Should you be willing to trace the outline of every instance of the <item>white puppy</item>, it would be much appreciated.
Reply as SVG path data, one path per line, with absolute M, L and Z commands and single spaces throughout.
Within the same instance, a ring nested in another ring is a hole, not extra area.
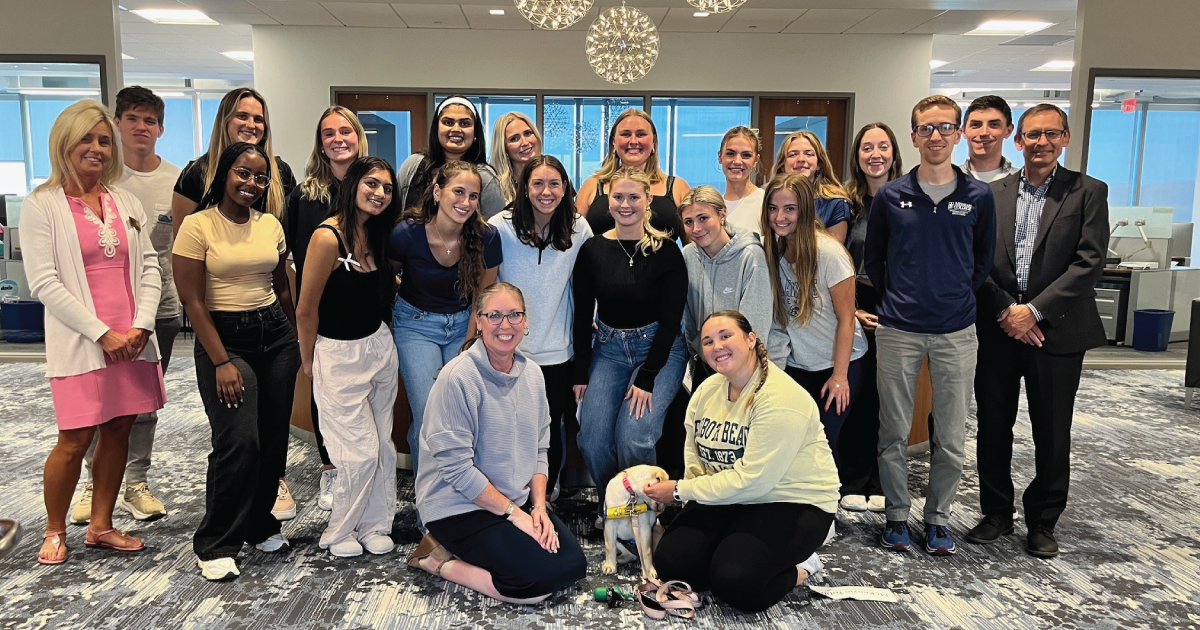
M 615 574 L 618 560 L 626 563 L 634 558 L 619 541 L 633 540 L 641 561 L 643 579 L 658 580 L 652 561 L 653 547 L 661 533 L 655 527 L 658 514 L 662 512 L 664 506 L 645 495 L 644 490 L 646 485 L 668 480 L 668 475 L 661 467 L 638 465 L 623 471 L 608 483 L 604 497 L 606 517 L 604 524 L 605 558 L 602 567 L 602 574 Z

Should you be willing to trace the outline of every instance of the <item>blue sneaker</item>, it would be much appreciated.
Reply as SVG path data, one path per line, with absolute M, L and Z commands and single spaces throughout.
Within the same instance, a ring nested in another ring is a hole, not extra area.
M 885 529 L 880 539 L 880 545 L 885 548 L 891 549 L 897 551 L 907 551 L 911 544 L 909 530 L 905 521 L 889 521 L 885 524 Z
M 957 548 L 954 540 L 946 527 L 941 525 L 926 525 L 926 548 L 927 552 L 933 555 L 951 555 L 956 553 Z

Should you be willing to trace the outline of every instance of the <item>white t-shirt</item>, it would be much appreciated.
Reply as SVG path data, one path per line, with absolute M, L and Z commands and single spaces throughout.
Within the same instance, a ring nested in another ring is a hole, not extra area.
M 811 318 L 804 327 L 792 319 L 787 327 L 790 349 L 787 365 L 810 371 L 824 370 L 833 367 L 837 320 L 829 288 L 855 276 L 855 271 L 848 252 L 833 238 L 819 234 L 817 269 L 812 290 L 815 299 Z M 796 297 L 799 286 L 796 277 L 785 258 L 779 261 L 786 308 L 790 317 L 794 317 L 797 312 Z M 851 361 L 856 360 L 866 354 L 867 342 L 860 325 L 855 318 Z
M 761 214 L 765 190 L 757 187 L 756 190 L 741 199 L 734 201 L 726 200 L 726 221 L 740 229 L 751 231 L 761 237 Z
M 172 262 L 172 248 L 173 242 L 171 205 L 174 186 L 182 169 L 162 159 L 158 168 L 146 174 L 126 167 L 123 176 L 115 185 L 132 193 L 140 202 L 150 229 L 151 241 L 157 253 L 162 273 L 162 290 L 156 319 L 168 319 L 181 315 L 182 309 L 173 279 Z

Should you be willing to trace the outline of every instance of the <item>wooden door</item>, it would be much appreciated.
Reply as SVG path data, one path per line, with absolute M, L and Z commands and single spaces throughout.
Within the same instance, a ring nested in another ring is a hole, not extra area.
M 769 180 L 780 144 L 791 132 L 802 129 L 813 131 L 823 142 L 836 172 L 833 177 L 839 181 L 843 179 L 848 140 L 846 130 L 848 100 L 837 98 L 820 99 L 802 98 L 759 98 L 759 127 L 763 145 L 761 177 L 764 181 Z

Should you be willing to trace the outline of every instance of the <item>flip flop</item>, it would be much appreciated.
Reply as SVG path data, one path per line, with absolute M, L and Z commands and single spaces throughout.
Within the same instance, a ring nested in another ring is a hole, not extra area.
M 68 553 L 64 554 L 62 558 L 57 560 L 51 559 L 43 559 L 39 553 L 38 563 L 45 565 L 60 565 L 66 562 L 69 555 L 69 547 L 67 547 L 65 539 L 66 531 L 62 531 L 48 532 L 44 534 L 43 539 L 44 540 L 53 538 L 52 544 L 54 547 L 56 557 L 60 548 L 66 549 Z
M 95 548 L 100 548 L 129 553 L 142 551 L 145 547 L 145 543 L 139 540 L 136 547 L 120 547 L 104 541 L 100 540 L 102 536 L 113 533 L 123 538 L 134 539 L 118 529 L 112 528 L 99 532 L 95 532 L 90 527 L 86 529 L 85 540 L 85 546 Z

